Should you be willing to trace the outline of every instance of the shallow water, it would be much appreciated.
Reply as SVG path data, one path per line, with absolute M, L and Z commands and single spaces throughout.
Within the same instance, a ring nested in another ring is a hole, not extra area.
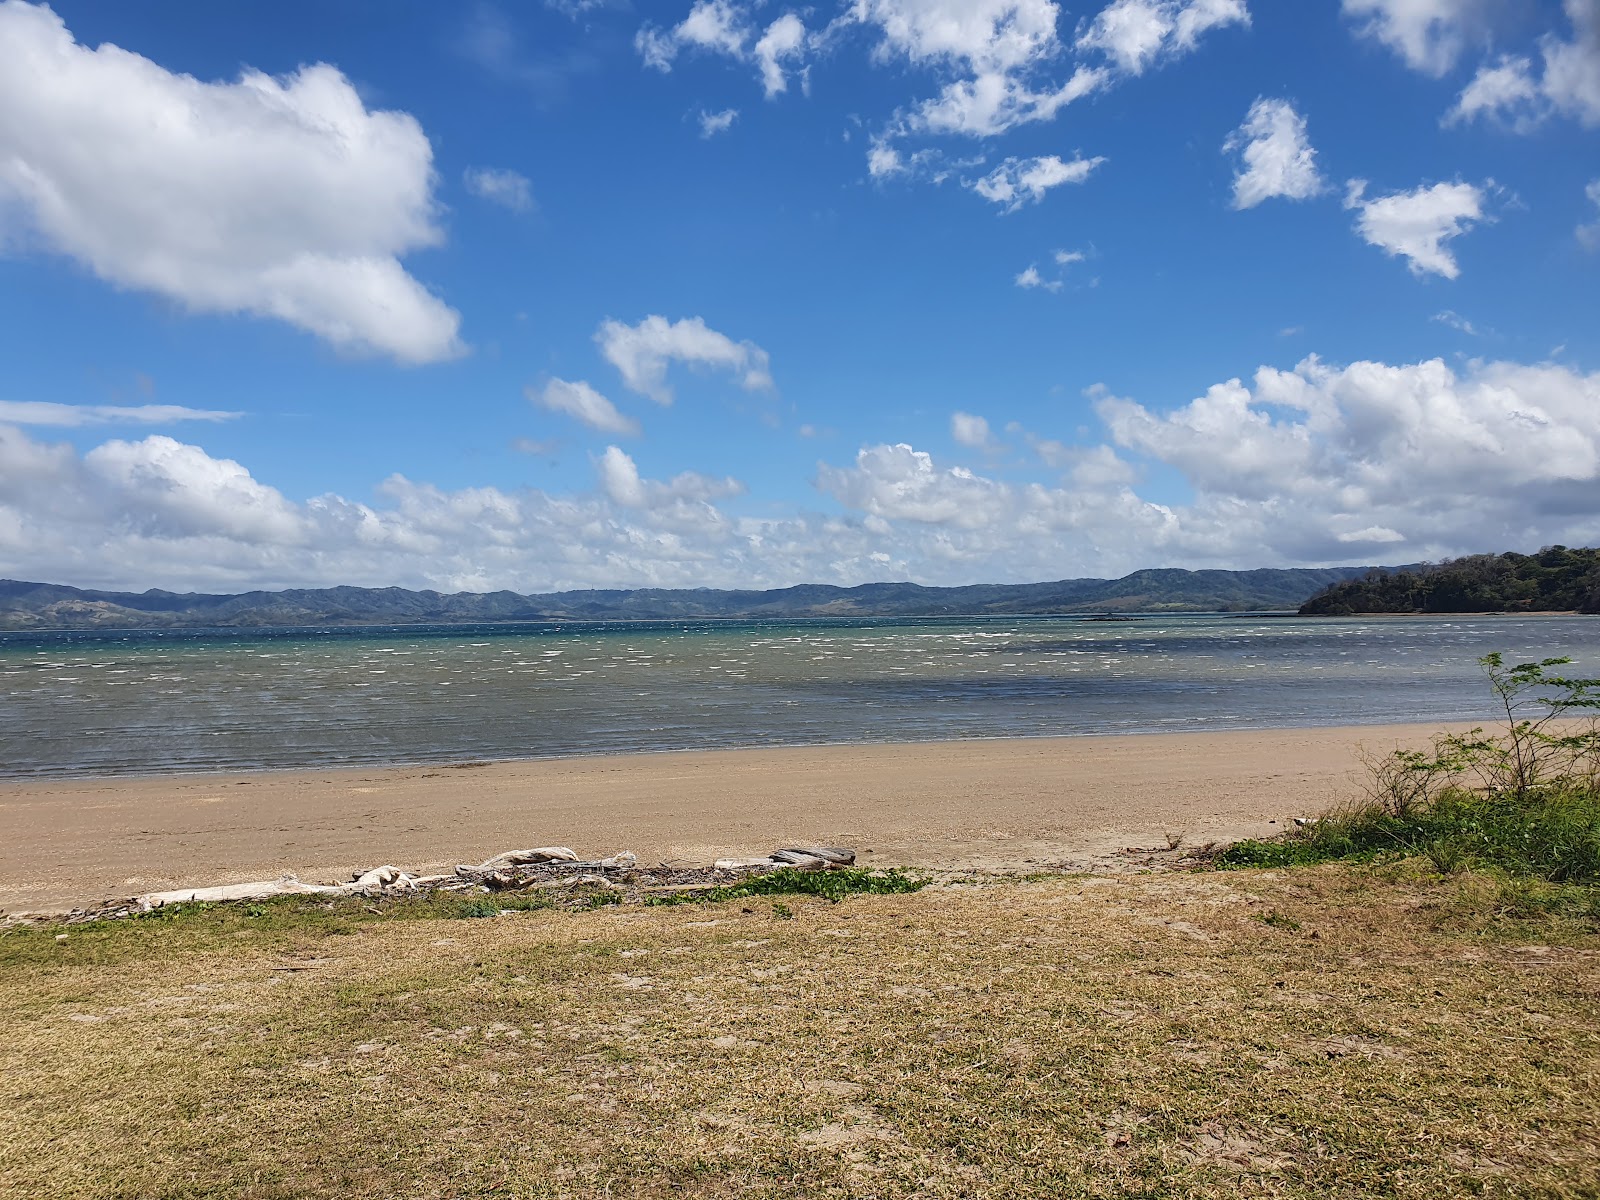
M 1580 671 L 1600 672 L 1600 619 L 1568 616 L 1372 619 L 1181 616 L 1112 623 L 1049 617 L 382 627 L 358 629 L 0 634 L 0 777 L 302 767 L 747 746 L 1441 721 L 1492 716 L 1476 659 L 1495 649 L 1517 659 L 1569 654 Z

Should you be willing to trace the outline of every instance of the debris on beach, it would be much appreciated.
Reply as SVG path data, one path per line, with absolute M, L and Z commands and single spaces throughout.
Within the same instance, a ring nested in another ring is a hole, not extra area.
M 461 864 L 449 873 L 415 876 L 388 864 L 358 874 L 339 884 L 304 883 L 293 873 L 269 880 L 156 892 L 79 909 L 57 919 L 70 923 L 143 915 L 171 905 L 253 902 L 287 895 L 358 896 L 378 901 L 431 892 L 483 893 L 546 892 L 559 904 L 562 892 L 574 896 L 574 906 L 585 906 L 593 894 L 609 892 L 625 902 L 639 902 L 654 896 L 712 890 L 751 875 L 781 869 L 819 871 L 853 866 L 856 852 L 840 847 L 782 847 L 763 857 L 720 859 L 710 867 L 675 866 L 668 863 L 642 867 L 636 854 L 625 850 L 604 858 L 584 861 L 573 849 L 558 845 L 502 852 L 476 864 Z

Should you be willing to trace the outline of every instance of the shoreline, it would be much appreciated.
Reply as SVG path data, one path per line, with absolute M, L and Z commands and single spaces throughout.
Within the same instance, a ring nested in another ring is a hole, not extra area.
M 1377 720 L 1369 722 L 1334 721 L 1326 724 L 1209 726 L 1201 729 L 1176 724 L 1168 729 L 1145 728 L 1097 732 L 977 734 L 946 738 L 915 738 L 900 740 L 782 742 L 712 746 L 590 750 L 516 756 L 465 755 L 432 759 L 378 759 L 362 762 L 334 762 L 305 765 L 206 767 L 129 771 L 88 771 L 79 773 L 70 769 L 11 776 L 0 774 L 0 806 L 6 789 L 57 784 L 108 784 L 120 781 L 183 780 L 229 777 L 269 778 L 280 776 L 359 771 L 441 770 L 597 760 L 667 757 L 678 755 L 979 744 L 996 742 L 1077 741 L 1106 738 L 1202 737 L 1217 734 L 1262 734 L 1328 730 L 1377 730 L 1420 726 L 1425 723 Z M 1492 712 L 1479 718 L 1443 720 L 1427 725 L 1428 729 L 1467 728 L 1495 722 Z
M 1360 753 L 1423 745 L 1443 728 L 1472 728 L 1465 724 L 1370 725 L 676 751 L 604 756 L 126 777 L 44 778 L 0 782 L 0 911 L 51 912 L 143 892 L 267 879 L 292 871 L 306 881 L 334 881 L 387 862 L 408 870 L 445 869 L 523 845 L 564 844 L 597 856 L 632 849 L 643 860 L 700 863 L 803 843 L 850 845 L 863 865 L 1010 870 L 1093 863 L 1131 845 L 1160 846 L 1169 832 L 1192 844 L 1274 834 L 1292 817 L 1309 815 L 1354 794 Z

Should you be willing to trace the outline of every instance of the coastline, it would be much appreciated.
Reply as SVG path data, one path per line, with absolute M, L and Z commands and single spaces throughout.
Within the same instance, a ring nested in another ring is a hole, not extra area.
M 557 843 L 600 856 L 629 848 L 646 860 L 697 863 L 804 842 L 851 845 L 865 865 L 1024 870 L 1063 862 L 1088 863 L 1130 845 L 1163 846 L 1165 833 L 1182 834 L 1190 844 L 1273 834 L 1290 818 L 1318 811 L 1354 793 L 1360 753 L 1423 745 L 1445 725 L 1345 726 L 711 750 L 472 763 L 179 775 L 15 780 L 0 783 L 0 910 L 44 912 L 155 890 L 237 882 L 294 872 L 307 881 L 335 880 L 386 862 L 408 869 L 447 868 L 513 847 Z

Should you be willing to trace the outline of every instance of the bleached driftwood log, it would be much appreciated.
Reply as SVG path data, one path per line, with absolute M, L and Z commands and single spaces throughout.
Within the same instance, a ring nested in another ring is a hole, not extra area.
M 668 886 L 690 888 L 711 887 L 725 881 L 725 875 L 781 869 L 822 870 L 853 865 L 855 852 L 837 847 L 784 847 L 765 857 L 718 860 L 709 874 L 701 868 L 652 868 L 640 871 L 636 854 L 626 850 L 600 860 L 584 861 L 569 847 L 548 846 L 504 852 L 475 865 L 462 864 L 449 873 L 415 877 L 389 864 L 372 869 L 340 884 L 306 884 L 290 873 L 278 879 L 149 893 L 118 905 L 114 915 L 149 911 L 169 904 L 252 901 L 287 895 L 301 895 L 390 897 L 418 891 L 488 891 L 575 887 L 579 885 L 619 886 L 617 879 L 636 889 L 665 882 Z M 706 877 L 687 881 L 685 875 Z
M 194 889 L 180 889 L 143 895 L 137 898 L 137 903 L 144 912 L 173 903 L 239 901 L 259 900 L 287 894 L 372 895 L 389 891 L 412 890 L 417 882 L 412 877 L 389 864 L 370 870 L 343 884 L 325 885 L 303 883 L 294 874 L 286 874 L 275 880 L 250 882 Z
M 802 870 L 822 870 L 853 865 L 855 861 L 854 850 L 834 847 L 789 847 L 778 849 L 765 858 L 731 858 L 718 860 L 714 865 L 718 870 L 755 870 L 785 867 Z

